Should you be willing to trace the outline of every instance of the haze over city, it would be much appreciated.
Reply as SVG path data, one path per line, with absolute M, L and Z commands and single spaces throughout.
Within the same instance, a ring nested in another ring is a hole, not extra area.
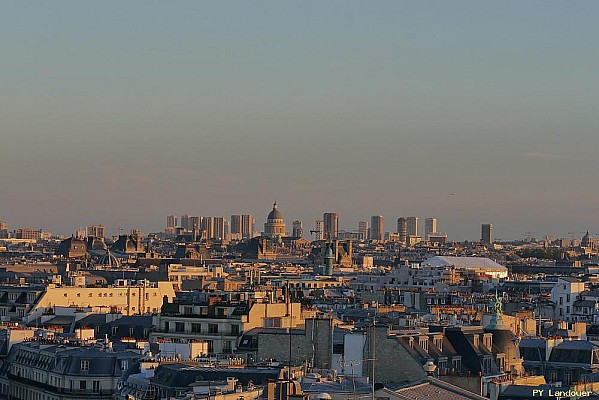
M 114 234 L 117 227 L 161 231 L 166 214 L 224 215 L 252 213 L 261 227 L 275 199 L 288 221 L 302 220 L 306 230 L 327 211 L 339 212 L 339 227 L 354 230 L 360 220 L 384 214 L 388 231 L 392 231 L 399 215 L 437 216 L 440 227 L 454 239 L 479 240 L 481 223 L 493 223 L 497 238 L 521 238 L 528 231 L 565 236 L 571 231 L 599 232 L 599 188 L 595 172 L 598 143 L 599 35 L 597 2 L 473 2 L 252 2 L 224 3 L 184 2 L 96 2 L 4 2 L 0 18 L 0 43 L 3 50 L 0 102 L 0 218 L 12 226 L 31 226 L 66 235 L 87 224 L 102 223 Z

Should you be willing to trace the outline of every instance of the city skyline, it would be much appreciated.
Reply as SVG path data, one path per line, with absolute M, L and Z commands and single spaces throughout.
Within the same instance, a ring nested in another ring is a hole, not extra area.
M 0 218 L 13 227 L 38 227 L 66 235 L 89 224 L 103 223 L 109 232 L 123 226 L 158 232 L 168 214 L 225 215 L 246 212 L 256 216 L 256 226 L 262 226 L 272 200 L 277 198 L 289 223 L 300 219 L 308 228 L 329 209 L 339 213 L 339 229 L 356 229 L 357 223 L 380 213 L 392 225 L 400 215 L 436 216 L 453 240 L 479 239 L 481 223 L 493 222 L 495 237 L 516 239 L 531 231 L 557 236 L 583 231 L 599 232 L 599 190 L 592 179 L 599 139 L 597 132 L 599 46 L 595 40 L 599 29 L 593 17 L 599 9 L 597 2 L 558 3 L 509 1 L 500 3 L 456 2 L 303 3 L 211 4 L 181 1 L 177 7 L 159 3 L 110 2 L 10 3 L 4 7 L 1 42 L 7 59 L 1 73 L 0 181 L 5 189 L 0 196 Z
M 194 219 L 223 219 L 231 225 L 231 217 L 237 217 L 246 216 L 246 213 L 221 213 L 216 216 L 189 212 L 187 213 L 170 213 L 154 219 L 159 219 L 163 221 L 155 225 L 110 225 L 98 220 L 84 222 L 73 226 L 72 230 L 63 231 L 36 224 L 15 224 L 8 218 L 1 218 L 0 221 L 7 224 L 10 232 L 20 228 L 26 228 L 41 229 L 45 232 L 49 232 L 62 236 L 69 236 L 81 231 L 85 232 L 92 226 L 101 225 L 108 235 L 116 235 L 129 232 L 134 229 L 138 229 L 145 233 L 155 233 L 160 232 L 169 227 L 165 220 L 171 217 L 176 217 L 176 227 L 189 228 L 185 218 Z M 574 229 L 566 231 L 546 232 L 535 230 L 529 230 L 522 232 L 515 232 L 515 235 L 509 236 L 505 233 L 510 232 L 509 227 L 500 226 L 499 234 L 492 234 L 496 241 L 511 241 L 534 238 L 541 239 L 546 236 L 567 238 L 572 237 L 582 237 L 587 231 L 592 235 L 599 235 L 599 231 L 591 228 Z M 477 225 L 469 227 L 470 236 L 457 236 L 447 223 L 445 218 L 434 217 L 427 215 L 410 217 L 416 219 L 418 234 L 426 229 L 426 219 L 431 218 L 435 220 L 435 225 L 440 222 L 443 226 L 440 233 L 447 233 L 450 240 L 463 241 L 476 241 L 481 240 L 481 225 L 485 225 L 484 221 L 480 221 Z M 340 222 L 338 226 L 338 232 L 359 232 L 359 224 L 365 218 L 353 220 L 344 219 L 342 214 L 336 213 Z M 322 215 L 316 215 L 314 219 L 297 219 L 292 212 L 288 215 L 283 208 L 282 214 L 291 228 L 291 221 L 298 221 L 304 224 L 308 223 L 313 225 L 315 220 L 319 221 Z M 263 232 L 262 227 L 266 221 L 267 212 L 262 218 L 258 213 L 250 213 L 248 217 L 252 217 L 255 232 Z M 383 214 L 376 214 L 386 218 L 391 218 L 393 224 L 384 228 L 385 233 L 400 233 L 394 221 L 406 217 L 396 216 L 388 217 Z M 310 232 L 304 231 L 304 237 L 316 239 Z M 497 223 L 491 223 L 493 231 L 497 233 Z M 369 222 L 372 217 L 368 216 Z

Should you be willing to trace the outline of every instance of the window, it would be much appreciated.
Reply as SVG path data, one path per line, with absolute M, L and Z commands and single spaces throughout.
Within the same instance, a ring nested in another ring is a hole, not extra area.
M 81 372 L 82 371 L 89 371 L 90 363 L 90 361 L 88 360 L 81 360 L 80 365 Z
M 128 368 L 128 361 L 130 360 L 123 359 L 125 360 L 121 360 L 121 370 L 127 370 Z
M 572 382 L 572 372 L 570 371 L 565 371 L 564 374 L 564 382 L 566 385 L 570 385 Z
M 80 390 L 86 390 L 86 382 L 87 381 L 84 380 L 80 381 Z
M 175 332 L 181 333 L 185 331 L 185 324 L 182 322 L 175 322 Z
M 216 324 L 208 324 L 208 333 L 214 333 L 212 334 L 218 333 L 218 325 Z
M 497 359 L 497 363 L 499 368 L 499 372 L 504 372 L 505 370 L 505 360 L 503 356 L 498 356 Z
M 166 332 L 170 332 L 170 328 L 169 323 L 170 322 L 166 321 L 164 323 L 164 331 Z
M 191 325 L 191 329 L 192 333 L 201 333 L 201 324 L 197 323 L 192 323 Z
M 485 357 L 484 359 L 483 357 L 483 373 L 486 374 L 490 372 L 491 363 L 491 359 L 489 357 Z
M 566 302 L 570 302 L 570 294 L 567 294 L 566 297 Z
M 187 306 L 185 307 L 184 308 L 184 314 L 187 315 L 191 315 L 193 314 L 193 310 L 192 307 L 188 306 Z
M 444 372 L 447 368 L 447 360 L 443 360 L 439 359 L 438 362 L 438 369 Z
M 224 341 L 223 344 L 223 353 L 230 353 L 232 352 L 232 348 L 231 341 Z
M 93 392 L 96 393 L 100 392 L 100 381 L 93 381 Z
M 564 297 L 560 296 L 559 301 L 559 305 L 563 305 L 563 298 Z
M 238 325 L 231 325 L 231 333 L 234 335 L 239 335 L 240 331 L 240 326 Z

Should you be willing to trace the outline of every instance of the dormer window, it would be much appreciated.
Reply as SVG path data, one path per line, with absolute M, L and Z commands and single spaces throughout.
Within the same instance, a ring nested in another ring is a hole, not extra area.
M 90 361 L 88 360 L 81 360 L 80 365 L 81 372 L 82 371 L 89 371 L 90 363 Z

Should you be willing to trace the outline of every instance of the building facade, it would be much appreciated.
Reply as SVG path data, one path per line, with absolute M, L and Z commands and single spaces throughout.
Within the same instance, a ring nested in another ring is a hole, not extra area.
M 141 355 L 129 351 L 111 352 L 92 347 L 66 347 L 58 343 L 48 344 L 29 342 L 14 345 L 0 369 L 0 393 L 4 398 L 24 400 L 38 399 L 53 400 L 90 398 L 102 400 L 112 399 L 120 377 Z
M 328 212 L 323 214 L 324 228 L 323 239 L 328 240 L 333 239 L 338 237 L 338 213 L 334 212 Z
M 278 209 L 276 201 L 273 205 L 273 208 L 267 217 L 267 221 L 264 225 L 264 235 L 270 238 L 278 238 L 282 237 L 287 236 L 286 231 L 286 227 L 282 213 Z
M 371 220 L 370 239 L 373 240 L 384 240 L 384 233 L 385 235 L 384 226 L 384 218 L 383 215 L 371 216 Z
M 493 242 L 493 225 L 491 224 L 482 224 L 481 229 L 481 239 L 482 243 L 487 244 L 492 244 Z
M 358 231 L 359 239 L 362 240 L 368 240 L 369 238 L 369 233 L 368 222 L 366 221 L 359 221 L 358 224 Z
M 430 217 L 432 218 L 427 218 L 425 219 L 424 228 L 424 236 L 425 241 L 429 241 L 431 233 L 432 234 L 437 233 L 437 220 L 438 219 Z

